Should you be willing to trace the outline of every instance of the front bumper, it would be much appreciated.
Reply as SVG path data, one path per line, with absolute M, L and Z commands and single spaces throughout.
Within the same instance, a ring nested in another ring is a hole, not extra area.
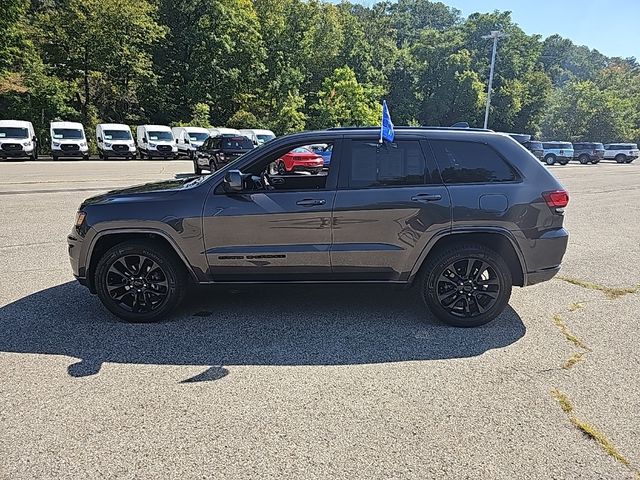
M 119 157 L 130 157 L 135 156 L 137 152 L 136 151 L 135 149 L 131 150 L 132 149 L 124 150 L 120 150 L 104 149 L 102 153 L 108 156 Z
M 28 157 L 33 154 L 33 150 L 29 151 L 23 149 L 21 150 L 0 150 L 0 158 L 23 158 Z
M 55 155 L 57 157 L 80 157 L 89 156 L 89 154 L 88 150 L 68 150 L 52 149 L 52 155 Z

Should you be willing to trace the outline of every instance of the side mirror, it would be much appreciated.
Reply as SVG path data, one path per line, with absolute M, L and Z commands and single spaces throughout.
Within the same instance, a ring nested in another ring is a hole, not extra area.
M 34 142 L 37 142 L 37 137 L 34 135 L 32 138 L 33 143 Z
M 225 174 L 224 181 L 225 187 L 228 192 L 239 192 L 243 190 L 243 175 L 240 170 L 230 170 Z
M 178 139 L 175 139 L 175 143 L 178 144 Z
M 143 137 L 142 140 L 143 143 L 147 143 L 147 138 L 145 137 Z
M 188 137 L 185 137 L 184 142 L 186 144 L 190 144 L 190 141 Z
M 100 137 L 98 137 L 97 141 L 99 142 L 97 143 L 102 143 L 103 141 L 104 140 Z

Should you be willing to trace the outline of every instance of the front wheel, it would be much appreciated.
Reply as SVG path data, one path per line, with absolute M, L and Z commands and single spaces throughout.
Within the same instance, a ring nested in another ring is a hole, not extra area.
M 588 156 L 586 155 L 580 155 L 579 158 L 579 162 L 584 165 L 588 164 L 590 160 Z
M 117 316 L 127 321 L 136 323 L 157 321 L 169 314 L 181 301 L 185 293 L 186 277 L 184 268 L 174 254 L 161 245 L 132 242 L 126 242 L 117 245 L 106 252 L 98 262 L 95 273 L 95 285 L 99 298 L 107 309 Z
M 471 327 L 483 325 L 495 319 L 507 305 L 511 294 L 512 278 L 510 270 L 503 258 L 494 251 L 479 244 L 458 244 L 434 254 L 424 266 L 420 287 L 424 302 L 434 315 L 447 324 L 458 327 Z
M 554 155 L 549 155 L 545 157 L 545 163 L 550 166 L 555 164 L 556 158 Z
M 617 154 L 615 158 L 616 162 L 622 164 L 622 163 L 626 163 L 627 158 L 626 157 L 624 154 Z

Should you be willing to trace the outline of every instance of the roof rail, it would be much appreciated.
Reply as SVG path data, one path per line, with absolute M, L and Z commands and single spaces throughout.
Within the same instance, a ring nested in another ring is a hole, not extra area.
M 455 125 L 450 127 L 440 126 L 394 126 L 394 130 L 463 130 L 467 131 L 488 132 L 495 132 L 491 129 L 475 128 L 456 126 Z M 331 127 L 325 130 L 334 131 L 347 131 L 380 129 L 380 126 L 369 126 L 367 127 Z

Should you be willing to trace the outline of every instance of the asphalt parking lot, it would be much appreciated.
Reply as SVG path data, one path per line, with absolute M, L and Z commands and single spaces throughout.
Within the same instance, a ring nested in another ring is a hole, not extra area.
M 382 287 L 297 287 L 211 288 L 191 292 L 187 303 L 171 320 L 149 326 L 120 323 L 101 306 L 98 299 L 72 280 L 65 243 L 80 200 L 108 189 L 192 173 L 189 161 L 73 162 L 0 163 L 0 478 L 22 479 L 45 478 L 452 478 L 538 478 L 633 479 L 640 474 L 640 290 L 640 161 L 630 164 L 571 165 L 551 168 L 571 192 L 566 221 L 571 237 L 560 279 L 524 289 L 515 289 L 508 309 L 497 321 L 478 329 L 456 329 L 442 325 L 427 313 L 415 292 Z

